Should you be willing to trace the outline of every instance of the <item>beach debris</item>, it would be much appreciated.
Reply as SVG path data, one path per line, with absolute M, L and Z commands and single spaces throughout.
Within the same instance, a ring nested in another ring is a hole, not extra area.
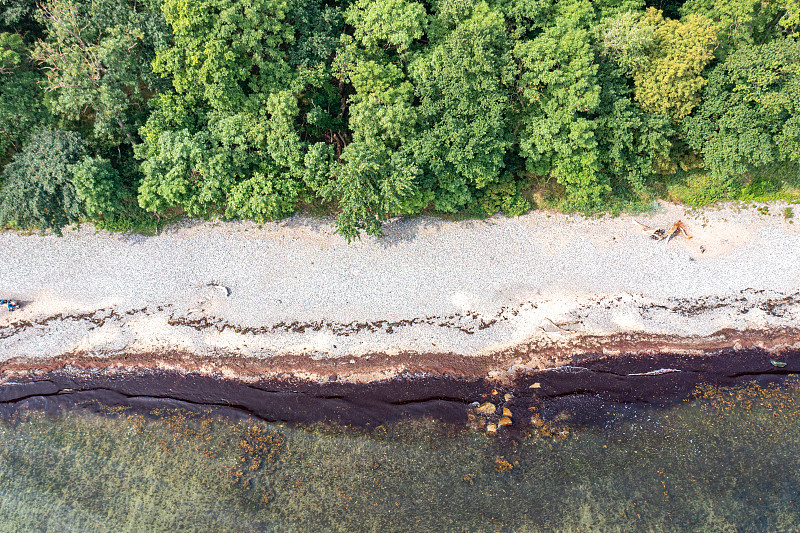
M 635 220 L 633 221 L 640 226 L 643 231 L 650 233 L 650 238 L 654 240 L 665 240 L 669 242 L 675 237 L 682 234 L 684 236 L 688 239 L 692 238 L 688 233 L 687 229 L 684 223 L 680 220 L 674 223 L 669 229 L 659 228 L 653 228 Z
M 580 324 L 580 321 L 577 320 L 573 321 L 566 321 L 556 322 L 546 316 L 542 321 L 538 327 L 545 333 L 559 333 L 563 332 L 570 333 L 576 333 L 575 331 L 563 326 L 570 326 Z
M 227 297 L 231 295 L 231 291 L 228 287 L 218 283 L 214 282 L 210 282 L 206 284 L 206 286 L 211 287 L 218 290 Z
M 512 425 L 512 419 L 506 416 L 504 416 L 499 419 L 498 424 L 499 427 L 503 427 Z
M 770 359 L 770 361 L 771 365 L 778 368 L 782 368 L 787 366 L 787 363 L 783 361 L 779 361 L 774 359 Z
M 480 414 L 489 415 L 494 414 L 496 410 L 496 406 L 490 402 L 485 402 L 476 408 L 476 412 Z

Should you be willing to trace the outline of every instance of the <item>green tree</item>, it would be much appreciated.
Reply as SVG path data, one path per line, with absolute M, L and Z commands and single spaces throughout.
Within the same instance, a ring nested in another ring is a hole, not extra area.
M 596 18 L 592 4 L 587 0 L 565 0 L 556 4 L 554 17 L 534 39 L 518 41 L 513 52 L 520 65 L 519 85 L 520 107 L 518 130 L 519 153 L 525 159 L 527 172 L 537 176 L 553 176 L 566 188 L 566 202 L 571 208 L 586 209 L 597 206 L 610 187 L 602 172 L 596 132 L 598 125 L 596 115 L 600 101 L 601 88 L 597 76 L 598 69 L 591 31 Z
M 683 18 L 690 14 L 698 14 L 713 21 L 717 27 L 719 46 L 717 56 L 722 58 L 743 44 L 762 44 L 774 38 L 779 37 L 787 30 L 791 31 L 797 24 L 800 11 L 800 3 L 796 0 L 689 0 L 680 8 Z
M 443 0 L 435 5 L 436 13 L 430 24 L 429 45 L 415 56 L 409 67 L 409 75 L 418 101 L 419 132 L 411 142 L 415 160 L 424 172 L 423 187 L 434 192 L 433 205 L 439 211 L 454 212 L 474 204 L 487 189 L 499 185 L 506 167 L 506 158 L 512 144 L 512 133 L 508 118 L 511 108 L 509 89 L 516 73 L 503 13 L 482 1 L 471 4 L 456 0 Z M 515 188 L 496 188 L 494 195 L 505 191 L 517 197 Z
M 0 32 L 10 31 L 11 32 L 24 34 L 33 33 L 36 37 L 40 34 L 41 28 L 35 20 L 36 0 L 0 0 Z
M 619 195 L 641 195 L 644 191 L 645 180 L 654 174 L 658 163 L 662 164 L 669 160 L 674 131 L 670 117 L 666 115 L 645 113 L 633 102 L 631 96 L 632 90 L 624 73 L 625 69 L 615 67 L 612 62 L 601 63 L 599 74 L 602 88 L 598 110 L 598 127 L 597 134 L 601 167 L 613 189 Z
M 355 39 L 363 45 L 365 49 L 374 49 L 385 46 L 394 48 L 400 53 L 407 51 L 414 40 L 422 37 L 426 29 L 428 21 L 428 16 L 424 5 L 418 2 L 403 0 L 357 0 L 348 10 L 346 14 L 346 21 L 355 28 L 354 35 Z
M 678 119 L 687 116 L 699 103 L 702 89 L 706 82 L 703 74 L 706 67 L 712 60 L 716 43 L 716 29 L 710 20 L 700 15 L 690 14 L 679 21 L 665 18 L 659 11 L 649 7 L 646 15 L 647 21 L 655 30 L 655 41 L 648 63 L 634 73 L 635 91 L 635 99 L 644 111 L 651 113 L 666 114 Z
M 351 138 L 333 169 L 334 183 L 328 185 L 326 194 L 338 201 L 341 212 L 337 220 L 339 231 L 350 239 L 358 235 L 359 228 L 377 234 L 386 216 L 416 213 L 430 204 L 437 210 L 451 212 L 480 204 L 483 209 L 517 214 L 529 206 L 520 196 L 518 185 L 510 174 L 504 174 L 512 137 L 506 115 L 511 107 L 508 89 L 516 69 L 511 57 L 504 14 L 486 3 L 443 0 L 434 4 L 430 15 L 421 3 L 391 0 L 360 0 L 347 11 L 346 21 L 353 26 L 353 39 L 345 35 L 336 63 L 340 77 L 352 85 L 354 93 L 348 98 Z
M 408 76 L 408 61 L 420 47 L 414 41 L 423 37 L 428 22 L 425 8 L 419 2 L 360 0 L 348 9 L 345 15 L 347 23 L 352 25 L 354 37 L 343 35 L 334 66 L 336 77 L 351 86 L 353 92 L 346 101 L 350 134 L 337 162 L 329 164 L 331 181 L 316 180 L 316 190 L 324 197 L 338 202 L 340 213 L 337 218 L 338 231 L 349 240 L 358 237 L 360 229 L 379 235 L 382 222 L 388 215 L 418 212 L 432 197 L 419 188 L 420 169 L 409 152 L 407 142 L 416 135 L 418 128 L 418 113 L 414 106 L 414 87 Z M 316 152 L 325 160 L 325 154 L 319 147 Z
M 52 101 L 54 111 L 77 123 L 81 121 L 86 122 L 96 141 L 108 146 L 114 146 L 122 142 L 136 144 L 136 132 L 146 117 L 148 99 L 165 85 L 152 71 L 151 64 L 155 57 L 155 49 L 164 46 L 169 33 L 157 4 L 150 5 L 137 0 L 50 0 L 40 5 L 39 17 L 48 32 L 46 38 L 39 41 L 33 55 L 34 59 L 42 64 L 47 75 L 45 89 L 55 95 Z
M 711 72 L 702 102 L 696 113 L 684 122 L 687 141 L 694 148 L 702 152 L 705 164 L 712 176 L 716 197 L 723 197 L 734 193 L 748 173 L 757 168 L 781 161 L 800 161 L 800 43 L 789 36 L 761 45 L 744 45 L 731 54 Z
M 141 131 L 144 143 L 136 149 L 144 176 L 139 189 L 139 204 L 145 209 L 158 212 L 176 206 L 193 216 L 224 212 L 227 217 L 251 217 L 262 220 L 279 218 L 293 212 L 295 203 L 311 190 L 305 180 L 311 173 L 305 166 L 307 147 L 320 136 L 334 145 L 341 137 L 336 130 L 342 126 L 342 117 L 331 115 L 338 102 L 338 89 L 331 86 L 330 62 L 342 24 L 339 10 L 312 0 L 204 1 L 165 0 L 163 12 L 173 32 L 173 45 L 158 51 L 153 69 L 171 78 L 176 92 L 157 96 L 152 115 Z
M 641 12 L 625 11 L 603 19 L 597 27 L 599 48 L 603 57 L 617 64 L 624 74 L 631 75 L 645 68 L 649 62 L 649 57 L 653 51 L 656 35 L 655 28 Z
M 82 205 L 84 213 L 90 218 L 97 222 L 112 220 L 124 211 L 126 205 L 130 200 L 130 194 L 123 185 L 123 181 L 119 173 L 109 160 L 99 157 L 86 157 L 69 167 L 76 194 Z
M 419 189 L 420 168 L 416 164 L 405 143 L 417 133 L 418 114 L 413 105 L 414 89 L 402 67 L 399 58 L 371 45 L 361 50 L 352 40 L 337 58 L 337 66 L 341 76 L 353 86 L 355 92 L 349 99 L 351 140 L 342 151 L 340 162 L 331 168 L 335 180 L 320 191 L 323 196 L 337 200 L 341 211 L 337 219 L 338 230 L 349 240 L 357 237 L 359 228 L 371 234 L 378 234 L 383 219 L 392 214 L 408 213 L 422 208 L 431 198 Z
M 42 93 L 38 83 L 40 76 L 28 59 L 28 51 L 20 35 L 12 33 L 0 33 L 0 170 L 7 163 L 14 152 L 19 151 L 28 138 L 31 131 L 47 119 L 47 114 L 42 104 Z
M 784 3 L 785 10 L 778 22 L 778 26 L 784 30 L 784 32 L 796 38 L 800 36 L 800 0 L 785 0 Z
M 71 165 L 79 161 L 86 153 L 84 142 L 77 133 L 59 130 L 45 130 L 32 136 L 22 151 L 15 154 L 3 173 L 4 182 L 0 194 L 0 226 L 4 226 L 10 222 L 21 228 L 38 228 L 42 231 L 49 229 L 60 235 L 63 227 L 78 220 L 83 214 L 82 206 L 72 181 Z

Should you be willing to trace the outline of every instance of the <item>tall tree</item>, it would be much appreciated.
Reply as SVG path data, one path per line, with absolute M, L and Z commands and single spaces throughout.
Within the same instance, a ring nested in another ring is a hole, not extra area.
M 158 96 L 153 113 L 142 132 L 145 142 L 137 150 L 144 176 L 139 193 L 139 205 L 148 210 L 159 211 L 178 206 L 193 216 L 223 211 L 227 217 L 252 217 L 258 220 L 274 219 L 292 212 L 295 204 L 308 189 L 305 180 L 310 174 L 305 164 L 310 134 L 328 131 L 328 142 L 333 142 L 336 117 L 337 90 L 330 86 L 330 61 L 342 24 L 340 11 L 315 0 L 199 1 L 165 0 L 164 14 L 173 31 L 172 45 L 157 52 L 154 70 L 172 79 L 176 93 Z M 315 170 L 313 182 L 317 183 L 319 162 L 326 160 L 322 156 L 311 163 Z
M 684 17 L 690 14 L 698 14 L 713 21 L 717 27 L 719 46 L 716 55 L 722 58 L 743 44 L 762 44 L 774 38 L 779 37 L 787 30 L 791 31 L 797 24 L 800 11 L 800 3 L 796 0 L 688 0 L 680 9 Z
M 596 115 L 600 101 L 601 88 L 597 76 L 598 68 L 590 30 L 595 21 L 595 14 L 592 4 L 587 0 L 563 0 L 556 3 L 554 16 L 534 39 L 517 42 L 514 53 L 520 64 L 519 88 L 522 108 L 519 119 L 519 153 L 525 158 L 527 171 L 538 176 L 554 176 L 566 189 L 566 201 L 571 207 L 585 209 L 596 206 L 610 187 L 601 170 L 596 132 L 598 125 Z
M 146 102 L 156 92 L 166 86 L 152 71 L 151 65 L 157 48 L 165 45 L 168 31 L 157 3 L 149 4 L 140 0 L 50 0 L 40 5 L 39 18 L 46 28 L 47 37 L 39 41 L 32 57 L 43 66 L 46 76 L 45 90 L 54 93 L 52 104 L 55 112 L 77 123 L 85 122 L 95 142 L 105 146 L 115 146 L 121 143 L 135 144 L 137 130 L 146 118 Z
M 353 38 L 344 35 L 336 61 L 337 76 L 352 86 L 354 92 L 348 99 L 350 140 L 341 153 L 340 161 L 332 167 L 333 181 L 320 191 L 328 198 L 337 200 L 341 211 L 337 219 L 338 230 L 349 240 L 358 236 L 359 228 L 374 234 L 380 233 L 381 221 L 390 215 L 417 212 L 430 200 L 431 194 L 422 191 L 420 185 L 422 170 L 409 150 L 408 141 L 416 135 L 419 127 L 418 111 L 414 106 L 414 87 L 408 76 L 408 60 L 419 47 L 411 45 L 423 36 L 427 27 L 428 17 L 424 6 L 417 2 L 402 0 L 360 0 L 347 9 L 346 20 L 355 29 Z
M 84 213 L 80 199 L 77 195 L 73 183 L 71 165 L 79 161 L 86 153 L 85 145 L 77 133 L 58 130 L 45 130 L 32 136 L 23 150 L 14 155 L 12 162 L 5 168 L 3 186 L 0 190 L 0 228 L 11 222 L 20 228 L 38 228 L 42 231 L 49 229 L 60 235 L 63 227 L 79 220 Z
M 433 206 L 440 211 L 453 212 L 474 203 L 485 190 L 499 187 L 506 165 L 506 157 L 512 143 L 512 134 L 508 119 L 511 108 L 509 90 L 517 70 L 512 57 L 504 13 L 482 1 L 472 4 L 455 0 L 443 0 L 434 5 L 436 12 L 430 23 L 428 46 L 418 54 L 410 64 L 409 71 L 419 103 L 420 133 L 412 142 L 415 160 L 423 167 L 424 175 L 423 187 L 434 191 Z
M 20 150 L 32 132 L 48 118 L 42 102 L 43 95 L 39 85 L 41 76 L 29 59 L 29 51 L 20 35 L 15 33 L 0 33 L 0 172 L 9 160 L 12 154 Z
M 636 70 L 634 74 L 635 88 L 635 99 L 645 112 L 667 114 L 678 120 L 686 116 L 699 104 L 702 89 L 706 82 L 703 74 L 705 69 L 714 57 L 714 48 L 716 44 L 716 29 L 710 20 L 700 15 L 690 14 L 679 21 L 666 18 L 657 10 L 649 8 L 646 15 L 647 22 L 654 28 L 655 39 L 649 59 L 643 67 Z
M 597 46 L 602 59 L 598 75 L 601 82 L 602 90 L 600 98 L 598 139 L 603 169 L 616 192 L 639 194 L 644 190 L 645 179 L 654 174 L 656 167 L 664 166 L 669 160 L 674 132 L 670 117 L 662 113 L 645 113 L 632 100 L 633 89 L 629 78 L 648 65 L 655 45 L 656 31 L 641 11 L 631 11 L 619 10 L 604 18 L 596 28 L 598 37 Z
M 684 125 L 688 142 L 694 148 L 702 152 L 706 166 L 714 179 L 715 196 L 722 197 L 733 193 L 748 173 L 757 168 L 777 162 L 788 161 L 800 162 L 800 43 L 789 36 L 761 45 L 745 44 L 731 54 L 712 71 L 699 108 L 696 114 L 686 120 Z

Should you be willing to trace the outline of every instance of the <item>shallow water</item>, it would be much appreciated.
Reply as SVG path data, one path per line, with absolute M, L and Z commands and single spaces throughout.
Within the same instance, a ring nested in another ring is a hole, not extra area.
M 792 379 L 781 386 L 703 387 L 695 391 L 694 398 L 666 408 L 641 408 L 603 427 L 574 425 L 559 415 L 533 429 L 490 437 L 479 431 L 429 420 L 410 420 L 366 430 L 327 425 L 296 427 L 253 420 L 234 420 L 173 409 L 154 410 L 146 416 L 121 408 L 107 409 L 105 415 L 79 408 L 54 416 L 35 411 L 19 411 L 12 423 L 0 425 L 0 531 L 72 530 L 79 531 L 479 531 L 800 531 L 800 382 Z M 516 412 L 513 420 L 538 414 Z

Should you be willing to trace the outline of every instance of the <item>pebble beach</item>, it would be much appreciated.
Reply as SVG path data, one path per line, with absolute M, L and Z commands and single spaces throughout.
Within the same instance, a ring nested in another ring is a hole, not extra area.
M 598 218 L 535 211 L 520 217 L 455 222 L 425 217 L 388 221 L 382 237 L 346 243 L 330 220 L 295 217 L 276 223 L 183 220 L 152 236 L 107 233 L 86 225 L 66 231 L 63 236 L 3 232 L 0 236 L 0 298 L 18 299 L 23 307 L 15 312 L 0 311 L 0 364 L 45 364 L 56 359 L 88 357 L 98 362 L 138 354 L 144 359 L 164 352 L 199 358 L 226 357 L 257 364 L 289 358 L 326 363 L 339 366 L 339 377 L 357 379 L 384 377 L 407 367 L 409 361 L 447 357 L 456 372 L 459 360 L 495 357 L 487 373 L 561 364 L 565 361 L 547 355 L 567 346 L 573 354 L 588 349 L 636 351 L 638 340 L 647 340 L 646 350 L 699 350 L 709 346 L 751 344 L 777 350 L 797 344 L 796 328 L 800 314 L 800 224 L 785 216 L 783 203 L 767 204 L 760 210 L 733 204 L 699 211 L 662 202 L 649 213 Z M 679 220 L 687 230 L 669 240 L 652 238 L 655 229 L 668 229 Z M 625 339 L 625 347 L 615 347 L 601 339 Z

